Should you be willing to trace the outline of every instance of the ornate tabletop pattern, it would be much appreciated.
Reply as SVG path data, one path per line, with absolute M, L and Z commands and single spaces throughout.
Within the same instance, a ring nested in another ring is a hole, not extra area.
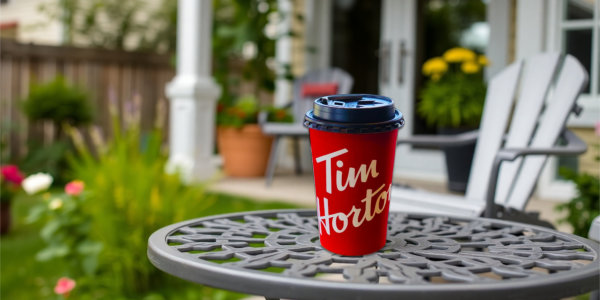
M 388 240 L 384 248 L 373 254 L 357 257 L 350 257 L 335 254 L 323 249 L 319 244 L 317 222 L 313 211 L 297 211 L 277 212 L 273 211 L 210 217 L 171 227 L 166 235 L 160 237 L 167 248 L 176 250 L 181 258 L 207 266 L 236 271 L 241 274 L 250 270 L 252 274 L 264 273 L 275 278 L 307 279 L 321 282 L 335 282 L 337 288 L 357 284 L 365 284 L 381 286 L 408 286 L 412 289 L 420 286 L 424 288 L 450 284 L 483 285 L 529 281 L 533 283 L 554 276 L 564 281 L 563 275 L 587 271 L 591 268 L 598 268 L 598 245 L 585 240 L 547 229 L 515 223 L 485 219 L 469 219 L 393 213 L 389 217 Z

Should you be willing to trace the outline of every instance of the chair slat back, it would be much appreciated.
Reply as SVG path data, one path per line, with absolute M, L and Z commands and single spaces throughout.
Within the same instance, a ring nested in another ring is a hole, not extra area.
M 527 147 L 532 139 L 533 133 L 544 104 L 550 85 L 555 77 L 557 68 L 560 58 L 560 53 L 548 53 L 535 56 L 526 60 L 524 66 L 519 85 L 519 91 L 515 107 L 507 136 L 503 148 L 520 148 Z M 523 161 L 519 158 L 511 163 L 507 161 L 502 163 L 498 181 L 495 199 L 497 204 L 502 204 L 506 201 L 522 162 Z
M 293 112 L 295 121 L 301 123 L 303 122 L 304 115 L 308 110 L 312 109 L 312 103 L 314 99 L 309 97 L 303 97 L 302 92 L 302 86 L 306 83 L 337 83 L 338 87 L 337 94 L 346 94 L 350 93 L 353 83 L 353 77 L 342 69 L 336 68 L 329 68 L 331 69 L 315 70 L 309 71 L 304 75 L 294 81 L 293 92 Z
M 484 202 L 493 161 L 496 154 L 501 145 L 503 137 L 508 121 L 514 99 L 518 81 L 522 66 L 522 62 L 520 61 L 509 66 L 492 78 L 489 82 L 479 131 L 480 133 L 476 146 L 468 184 L 467 186 L 466 197 L 468 201 L 479 202 Z
M 582 65 L 571 55 L 567 55 L 565 58 L 552 94 L 547 101 L 545 110 L 540 120 L 539 125 L 531 142 L 530 146 L 534 148 L 550 147 L 554 146 L 561 132 L 565 129 L 567 119 L 573 110 L 577 98 L 588 80 L 588 76 L 586 71 Z M 513 208 L 520 210 L 524 209 L 532 193 L 536 182 L 548 156 L 528 156 L 524 160 L 517 178 L 515 178 L 515 184 L 510 194 L 506 205 Z

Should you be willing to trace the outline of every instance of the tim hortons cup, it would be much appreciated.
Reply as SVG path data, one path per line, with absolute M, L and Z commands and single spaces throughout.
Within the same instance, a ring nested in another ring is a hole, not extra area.
M 325 96 L 315 100 L 312 109 L 306 113 L 304 125 L 309 129 L 316 194 L 316 202 L 320 242 L 325 249 L 338 254 L 356 256 L 375 252 L 385 245 L 392 178 L 397 136 L 398 131 L 404 124 L 403 116 L 394 106 L 390 98 L 376 95 L 358 94 Z

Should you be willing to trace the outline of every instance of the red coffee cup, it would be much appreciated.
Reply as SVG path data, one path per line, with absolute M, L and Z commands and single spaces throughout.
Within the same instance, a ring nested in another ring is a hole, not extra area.
M 394 108 L 392 100 L 386 97 L 374 95 L 359 94 L 326 96 L 315 100 L 312 110 L 306 113 L 304 125 L 309 128 L 315 182 L 320 242 L 325 249 L 338 254 L 354 256 L 372 253 L 382 248 L 386 244 L 387 225 L 392 177 L 396 145 L 397 131 L 405 124 L 402 114 Z

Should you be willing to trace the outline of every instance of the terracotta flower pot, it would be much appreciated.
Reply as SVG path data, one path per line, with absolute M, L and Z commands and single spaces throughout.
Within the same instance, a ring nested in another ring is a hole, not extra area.
M 264 176 L 266 169 L 273 139 L 272 137 L 264 135 L 257 124 L 246 125 L 241 128 L 225 127 L 217 127 L 217 141 L 218 147 L 224 162 L 224 171 L 228 176 L 237 177 L 253 177 Z
M 11 203 L 9 202 L 0 202 L 0 235 L 3 235 L 9 232 L 11 224 Z

